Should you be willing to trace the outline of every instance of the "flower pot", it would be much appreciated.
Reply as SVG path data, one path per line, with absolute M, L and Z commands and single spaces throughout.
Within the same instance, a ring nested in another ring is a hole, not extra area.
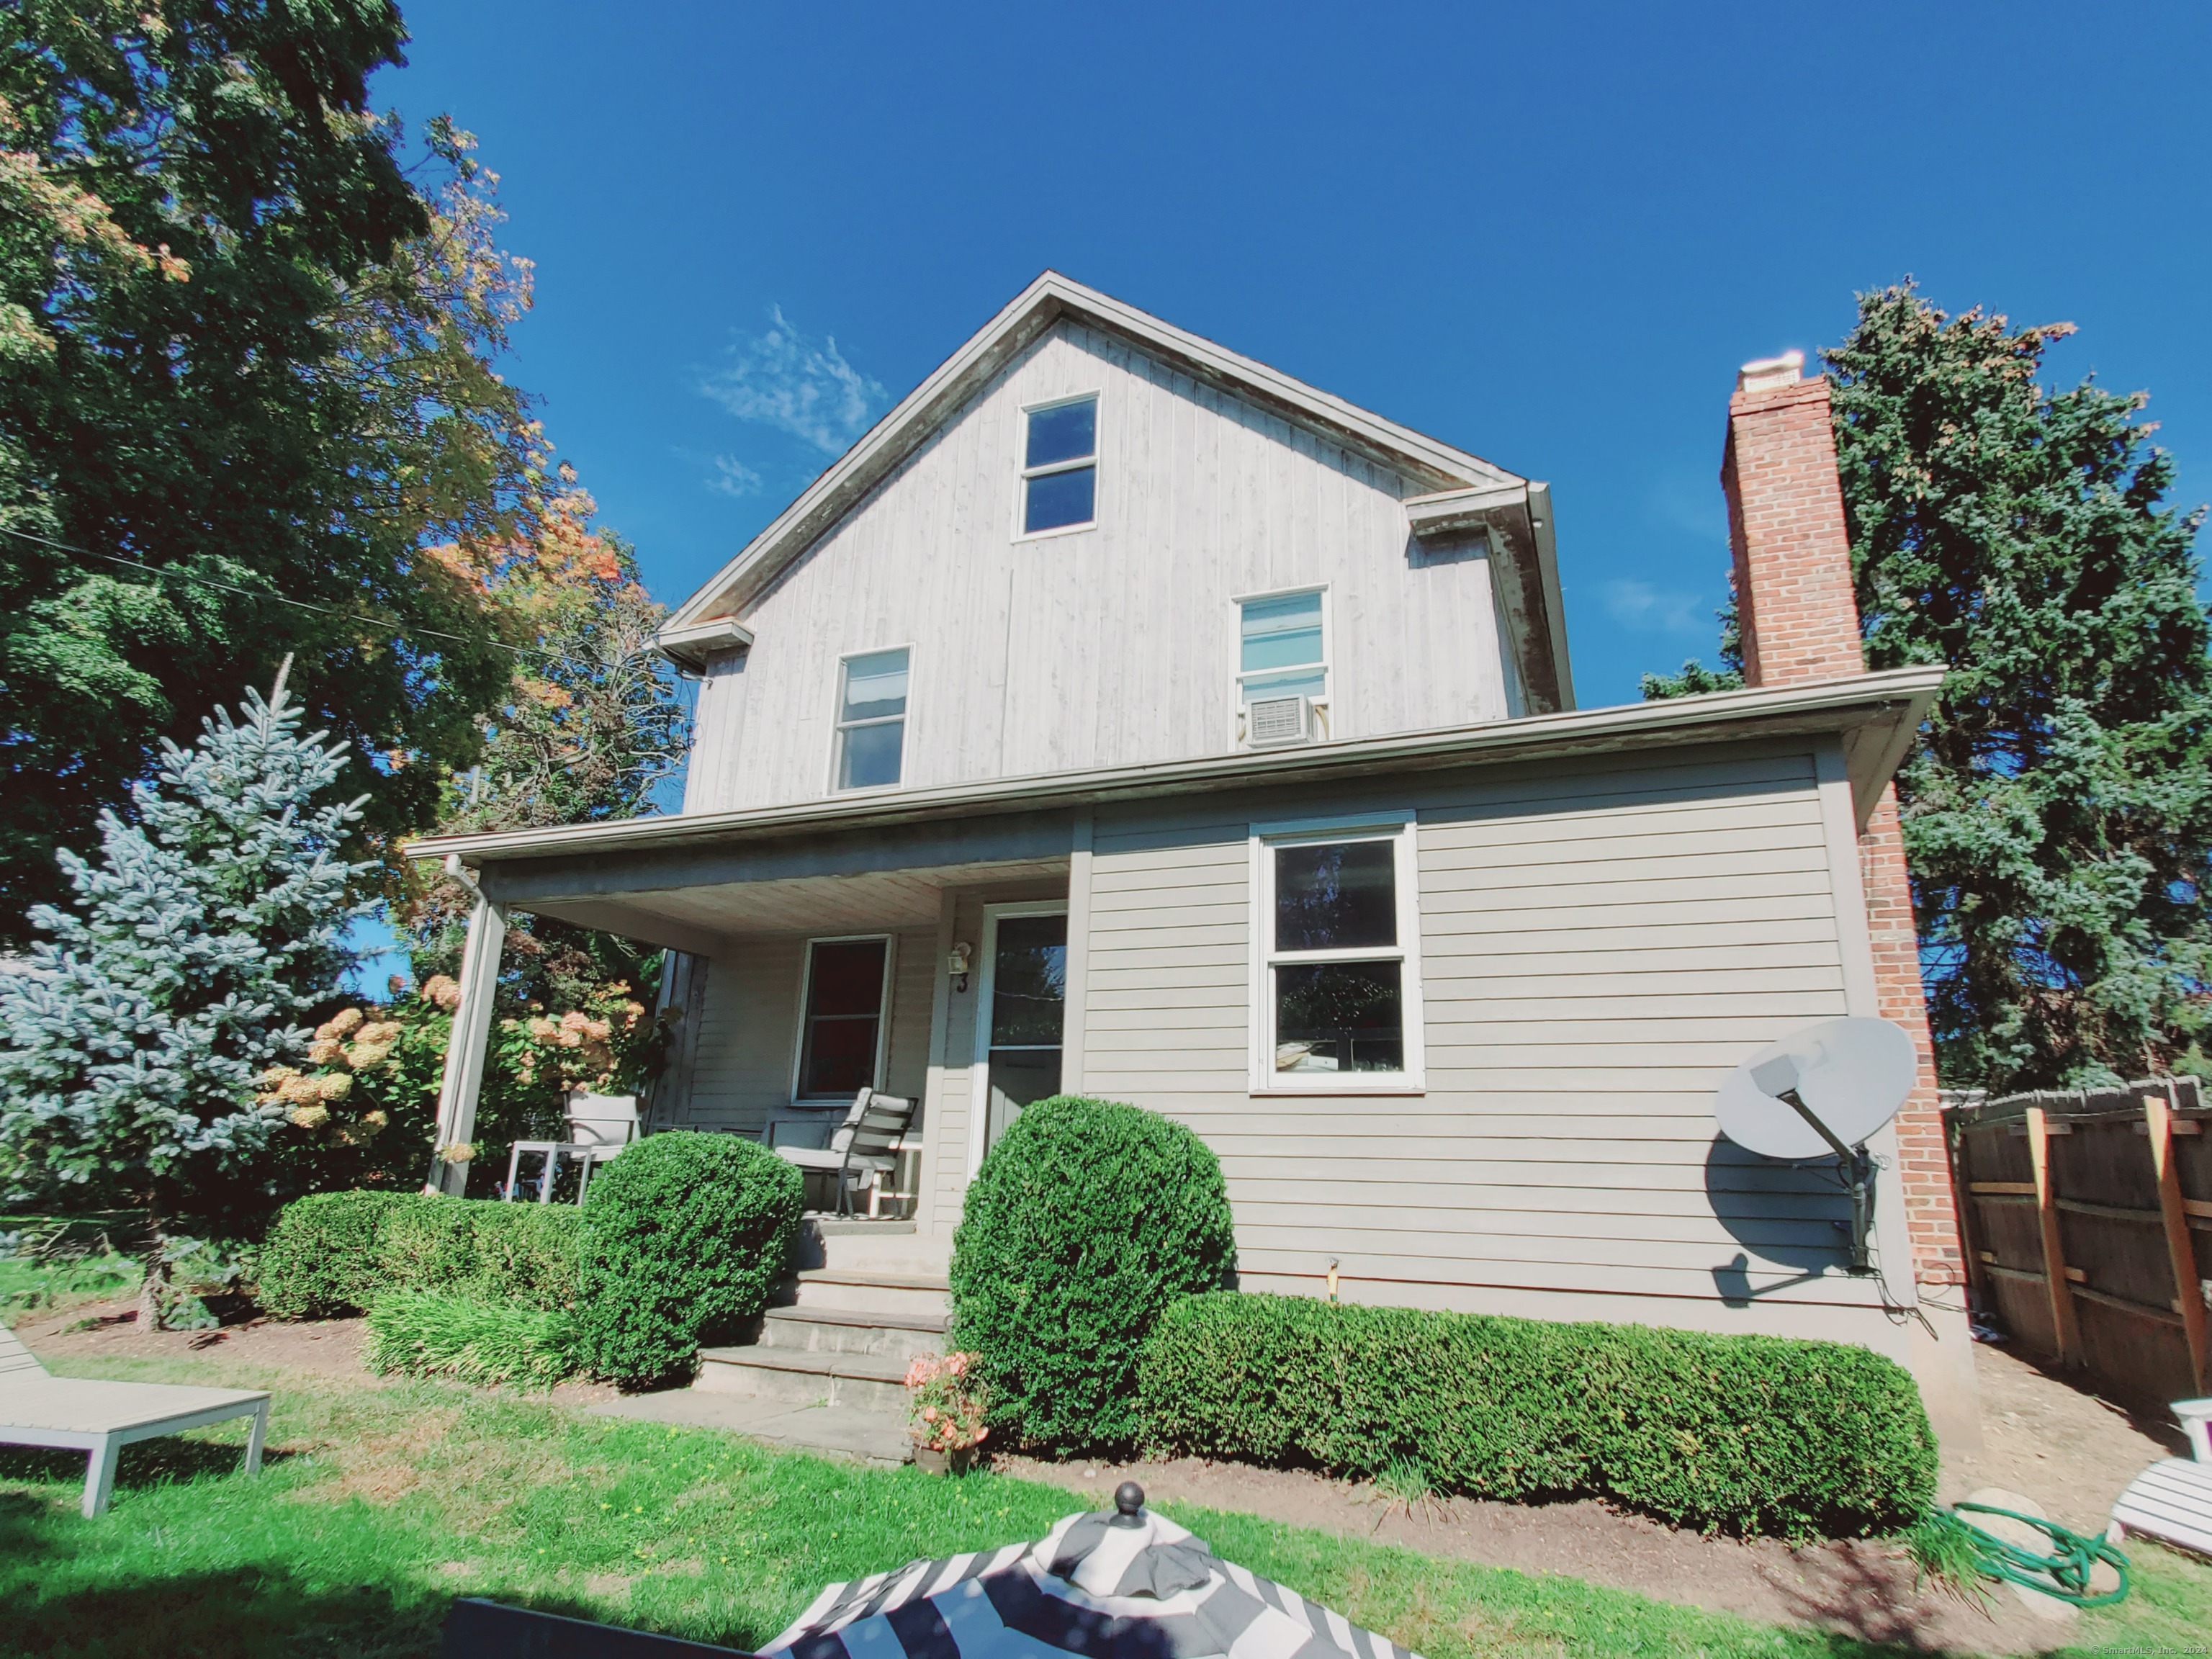
M 914 1461 L 917 1468 L 933 1474 L 965 1474 L 973 1465 L 975 1448 L 971 1447 L 942 1449 L 918 1445 L 915 1448 Z

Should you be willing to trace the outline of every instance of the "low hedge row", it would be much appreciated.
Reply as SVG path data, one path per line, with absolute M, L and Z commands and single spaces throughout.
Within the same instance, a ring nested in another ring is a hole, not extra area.
M 678 1131 L 650 1136 L 607 1163 L 580 1208 L 367 1191 L 320 1194 L 297 1200 L 282 1211 L 260 1253 L 258 1297 L 264 1312 L 287 1320 L 369 1314 L 372 1344 L 386 1368 L 489 1378 L 492 1369 L 544 1382 L 556 1362 L 635 1388 L 688 1376 L 700 1345 L 734 1340 L 787 1275 L 802 1207 L 802 1179 L 797 1168 L 742 1137 Z
M 1163 1450 L 1371 1475 L 1397 1462 L 1416 1465 L 1438 1489 L 1504 1499 L 1595 1492 L 1674 1522 L 1799 1536 L 1875 1533 L 1909 1521 L 1934 1498 L 1937 1449 L 1914 1382 L 1904 1368 L 1869 1350 L 1842 1343 L 1325 1304 L 1313 1299 L 1230 1291 L 1189 1297 L 1170 1308 L 1153 1329 L 1139 1368 L 1140 1405 L 1149 1437 Z
M 287 1319 L 342 1316 L 363 1313 L 381 1296 L 394 1291 L 424 1291 L 550 1311 L 573 1307 L 578 1292 L 584 1222 L 575 1207 L 447 1198 L 393 1192 L 354 1191 L 312 1195 L 284 1206 L 264 1244 L 258 1264 L 258 1302 L 270 1316 Z

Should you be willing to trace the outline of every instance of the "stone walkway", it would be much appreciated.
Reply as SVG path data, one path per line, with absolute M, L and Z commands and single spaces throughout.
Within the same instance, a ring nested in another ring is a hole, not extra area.
M 588 1408 L 593 1415 L 719 1429 L 740 1433 L 790 1449 L 846 1458 L 882 1467 L 895 1467 L 910 1460 L 910 1443 L 901 1420 L 886 1413 L 848 1406 L 802 1406 L 687 1389 L 622 1397 Z

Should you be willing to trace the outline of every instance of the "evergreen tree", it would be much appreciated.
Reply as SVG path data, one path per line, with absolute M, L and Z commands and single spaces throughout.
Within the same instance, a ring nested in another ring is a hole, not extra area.
M 2136 416 L 2147 397 L 2107 392 L 2090 380 L 2055 392 L 2037 380 L 2048 345 L 2074 331 L 2064 324 L 2018 329 L 1978 309 L 1949 318 L 1907 284 L 1860 295 L 1856 327 L 1825 360 L 1832 380 L 1838 463 L 1868 666 L 1944 662 L 1951 673 L 1897 781 L 1939 1066 L 1947 1083 L 1998 1090 L 2103 1084 L 2173 1070 L 2210 1072 L 2203 1044 L 2212 1006 L 2212 668 L 2194 538 L 2203 515 L 2165 506 L 2173 465 Z M 1647 697 L 1712 688 L 1656 675 L 1646 678 Z
M 2136 416 L 2148 398 L 2082 384 L 2054 392 L 2037 381 L 2045 352 L 2071 325 L 2011 329 L 2002 316 L 1947 316 L 1907 284 L 1861 295 L 1857 326 L 1825 360 L 1832 380 L 1839 466 L 1869 668 L 1943 661 L 1953 670 L 1898 782 L 1932 1015 L 1947 1075 L 1957 1082 L 2004 1090 L 2202 1069 L 2212 966 L 2208 854 L 2212 842 L 2212 668 L 2193 538 L 2203 515 L 2166 507 L 2173 465 Z
M 0 1149 L 15 1178 L 10 1200 L 127 1196 L 146 1207 L 157 1250 L 172 1227 L 228 1206 L 229 1189 L 251 1181 L 285 1107 L 255 1103 L 256 1083 L 274 1062 L 304 1053 L 310 1033 L 300 1017 L 334 994 L 348 958 L 341 936 L 356 913 L 345 894 L 359 870 L 336 850 L 360 814 L 360 804 L 318 805 L 344 765 L 344 747 L 299 733 L 301 712 L 280 684 L 269 702 L 249 690 L 240 720 L 220 708 L 191 751 L 166 745 L 154 781 L 134 787 L 131 819 L 103 813 L 99 862 L 64 851 L 58 855 L 75 896 L 67 907 L 39 907 L 32 919 L 43 933 L 24 971 L 0 980 Z

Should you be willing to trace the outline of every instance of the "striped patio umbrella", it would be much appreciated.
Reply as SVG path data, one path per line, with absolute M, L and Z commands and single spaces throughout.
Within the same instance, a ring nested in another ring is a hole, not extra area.
M 1037 1542 L 927 1561 L 826 1588 L 795 1623 L 763 1651 L 779 1659 L 1058 1659 L 1071 1653 L 1085 1659 L 1418 1659 L 1417 1656 L 1268 1580 L 1219 1559 L 1187 1530 L 1144 1509 L 1142 1489 L 1128 1482 L 1116 1494 L 1116 1512 L 1071 1515 Z

